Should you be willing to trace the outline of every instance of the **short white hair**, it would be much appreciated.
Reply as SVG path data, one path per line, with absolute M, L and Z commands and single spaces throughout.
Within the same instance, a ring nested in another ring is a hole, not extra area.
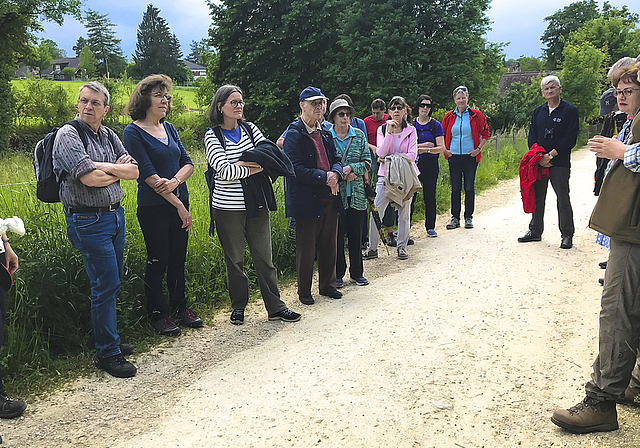
M 104 95 L 104 106 L 109 106 L 110 95 L 108 89 L 104 85 L 97 81 L 92 81 L 85 84 L 80 87 L 79 92 L 78 99 L 80 99 L 80 96 L 83 89 L 86 88 L 94 92 Z
M 559 87 L 561 87 L 561 85 L 560 81 L 558 77 L 554 75 L 548 75 L 541 80 L 541 88 L 544 88 L 547 84 L 554 83 Z
M 611 81 L 615 72 L 620 68 L 632 65 L 638 62 L 637 60 L 631 57 L 624 57 L 620 59 L 609 69 L 607 76 Z

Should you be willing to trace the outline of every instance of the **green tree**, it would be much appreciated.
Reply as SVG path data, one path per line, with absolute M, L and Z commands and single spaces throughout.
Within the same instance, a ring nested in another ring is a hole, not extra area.
M 522 72 L 542 72 L 545 67 L 545 63 L 542 58 L 536 57 L 529 57 L 521 56 L 518 60 Z
M 96 74 L 96 70 L 98 62 L 95 56 L 88 45 L 85 45 L 81 51 L 79 55 L 79 67 L 82 71 L 83 77 L 92 77 Z
M 43 70 L 49 68 L 52 64 L 53 59 L 51 55 L 49 46 L 45 42 L 41 42 L 38 46 L 33 48 L 29 56 L 24 61 L 27 65 L 33 69 L 38 71 L 41 76 Z
M 201 58 L 200 57 L 203 52 L 211 52 L 211 47 L 209 43 L 209 39 L 204 38 L 199 41 L 192 40 L 190 47 L 190 53 L 185 59 L 190 62 L 202 64 Z
M 42 42 L 43 43 L 47 46 L 52 59 L 55 59 L 66 58 L 66 52 L 64 49 L 60 49 L 55 41 L 54 41 L 50 39 L 43 39 Z
M 562 92 L 563 98 L 577 107 L 581 121 L 587 121 L 598 116 L 599 101 L 603 76 L 601 65 L 605 54 L 591 43 L 586 42 L 580 45 L 569 44 L 565 46 L 563 53 L 564 60 L 563 67 L 560 77 L 562 85 Z
M 87 10 L 85 17 L 85 24 L 87 31 L 87 43 L 93 53 L 98 61 L 97 71 L 99 75 L 112 76 L 117 77 L 126 69 L 126 63 L 120 45 L 121 40 L 116 38 L 115 32 L 113 29 L 116 25 L 109 20 L 107 15 L 103 15 L 93 10 Z
M 162 73 L 180 81 L 185 79 L 184 65 L 180 61 L 182 56 L 179 43 L 175 35 L 171 33 L 166 20 L 160 16 L 160 10 L 149 3 L 138 28 L 136 49 L 132 59 L 135 63 L 134 76 L 141 78 L 156 73 Z
M 76 55 L 76 57 L 79 57 L 82 50 L 87 44 L 87 40 L 84 37 L 80 36 L 77 41 L 73 48 L 72 48 Z
M 546 45 L 545 53 L 549 69 L 554 69 L 559 67 L 563 59 L 563 49 L 566 41 L 572 31 L 576 31 L 587 21 L 597 18 L 600 14 L 595 0 L 582 0 L 584 1 L 574 2 L 544 19 L 549 23 L 540 40 Z

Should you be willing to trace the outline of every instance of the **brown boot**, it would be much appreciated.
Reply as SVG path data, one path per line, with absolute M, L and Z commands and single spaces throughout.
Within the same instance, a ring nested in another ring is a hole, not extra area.
M 587 396 L 583 401 L 568 409 L 557 409 L 551 418 L 552 422 L 557 425 L 572 433 L 583 433 L 612 431 L 618 429 L 616 406 L 614 401 L 599 401 L 593 398 Z
M 622 404 L 640 407 L 640 389 L 635 387 L 629 386 L 625 391 L 624 398 L 620 398 L 615 402 Z

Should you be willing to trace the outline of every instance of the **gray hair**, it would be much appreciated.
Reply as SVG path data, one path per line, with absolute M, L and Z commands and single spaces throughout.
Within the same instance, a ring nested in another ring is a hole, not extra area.
M 94 92 L 104 94 L 104 106 L 108 106 L 109 104 L 110 95 L 108 89 L 98 81 L 92 81 L 85 84 L 80 87 L 79 92 L 78 99 L 80 99 L 80 95 L 82 90 L 86 88 Z
M 459 85 L 461 86 L 456 87 L 453 92 L 453 98 L 454 98 L 460 93 L 465 93 L 468 98 L 469 96 L 469 92 L 467 87 L 463 85 Z
M 624 57 L 620 59 L 608 70 L 607 76 L 611 81 L 615 72 L 619 69 L 623 67 L 626 67 L 634 64 L 637 63 L 637 60 L 631 57 Z
M 239 86 L 232 85 L 222 85 L 216 92 L 213 99 L 211 104 L 206 112 L 205 116 L 215 125 L 220 125 L 224 123 L 224 116 L 217 104 L 222 103 L 223 106 L 232 93 L 237 92 L 243 95 L 243 93 Z
M 561 87 L 561 85 L 560 81 L 558 77 L 554 75 L 548 75 L 541 80 L 541 88 L 544 88 L 547 84 L 554 83 L 559 87 Z

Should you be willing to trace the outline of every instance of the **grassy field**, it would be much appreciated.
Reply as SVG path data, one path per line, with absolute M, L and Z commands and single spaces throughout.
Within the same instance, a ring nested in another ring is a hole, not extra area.
M 186 106 L 190 109 L 196 109 L 197 107 L 195 100 L 195 87 L 176 86 L 174 89 L 174 95 L 177 94 L 181 96 Z M 56 83 L 64 87 L 72 96 L 76 98 L 80 87 L 86 82 L 77 80 L 75 81 L 51 81 L 52 83 Z M 19 89 L 28 81 L 19 79 L 15 79 L 10 82 Z

